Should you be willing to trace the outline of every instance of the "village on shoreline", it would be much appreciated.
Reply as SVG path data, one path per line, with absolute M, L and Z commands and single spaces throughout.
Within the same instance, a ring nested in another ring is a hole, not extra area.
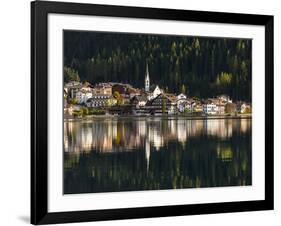
M 236 117 L 251 116 L 252 108 L 251 104 L 244 101 L 232 101 L 230 97 L 224 94 L 214 97 L 202 99 L 195 97 L 189 97 L 184 93 L 175 94 L 166 92 L 157 85 L 150 85 L 150 81 L 148 67 L 146 67 L 146 71 L 144 84 L 144 88 L 136 88 L 129 84 L 113 82 L 108 82 L 93 84 L 86 82 L 70 81 L 64 84 L 64 118 L 81 118 L 84 116 L 95 116 L 99 115 L 110 116 L 123 116 L 127 115 L 144 116 L 183 115 L 193 117 Z

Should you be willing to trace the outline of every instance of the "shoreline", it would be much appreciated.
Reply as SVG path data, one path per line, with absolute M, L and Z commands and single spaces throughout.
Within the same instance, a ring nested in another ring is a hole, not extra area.
M 80 118 L 71 116 L 64 116 L 63 120 L 65 121 L 63 122 L 74 121 L 83 121 L 101 119 L 120 119 L 133 118 L 137 118 L 150 119 L 154 118 L 173 119 L 171 118 L 182 119 L 180 118 L 191 120 L 205 120 L 232 119 L 252 119 L 252 115 L 250 114 L 246 114 L 248 115 L 239 115 L 233 116 L 219 115 L 199 116 L 181 115 L 94 115 L 84 116 Z

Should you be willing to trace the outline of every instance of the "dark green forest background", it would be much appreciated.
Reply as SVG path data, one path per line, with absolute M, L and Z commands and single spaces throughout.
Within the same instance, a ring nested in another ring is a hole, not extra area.
M 251 101 L 251 84 L 252 78 L 251 74 L 252 48 L 251 40 L 247 39 L 221 38 L 215 38 L 184 36 L 154 35 L 121 33 L 92 32 L 64 31 L 64 78 L 65 82 L 72 79 L 83 81 L 88 81 L 94 84 L 100 82 L 106 82 L 108 81 L 128 83 L 136 87 L 143 88 L 146 65 L 148 62 L 151 84 L 157 84 L 166 91 L 178 93 L 183 92 L 191 96 L 196 96 L 201 98 L 210 97 L 221 94 L 228 94 L 233 100 L 240 100 Z

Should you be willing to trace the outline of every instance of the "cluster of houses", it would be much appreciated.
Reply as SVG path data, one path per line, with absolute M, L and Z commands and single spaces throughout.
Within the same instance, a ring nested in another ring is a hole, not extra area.
M 146 67 L 145 86 L 141 89 L 133 87 L 129 84 L 113 82 L 100 83 L 93 85 L 87 82 L 83 83 L 72 81 L 65 84 L 64 87 L 65 112 L 71 115 L 73 111 L 82 107 L 86 107 L 96 109 L 103 109 L 108 114 L 118 115 L 123 114 L 146 115 L 194 113 L 204 115 L 219 115 L 243 113 L 251 113 L 251 104 L 244 102 L 239 102 L 233 103 L 229 97 L 225 95 L 221 95 L 214 98 L 201 99 L 195 98 L 189 98 L 184 94 L 182 93 L 178 95 L 164 92 L 158 85 L 154 86 L 150 85 L 148 66 Z

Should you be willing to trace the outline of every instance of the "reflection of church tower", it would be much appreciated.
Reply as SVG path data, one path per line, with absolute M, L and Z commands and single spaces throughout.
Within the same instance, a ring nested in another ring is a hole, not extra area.
M 145 81 L 145 91 L 148 92 L 149 92 L 150 88 L 150 81 L 149 77 L 148 64 L 146 64 L 146 68 Z
M 150 144 L 147 138 L 146 137 L 145 150 L 145 157 L 147 164 L 147 173 L 149 171 L 149 167 L 150 157 Z

